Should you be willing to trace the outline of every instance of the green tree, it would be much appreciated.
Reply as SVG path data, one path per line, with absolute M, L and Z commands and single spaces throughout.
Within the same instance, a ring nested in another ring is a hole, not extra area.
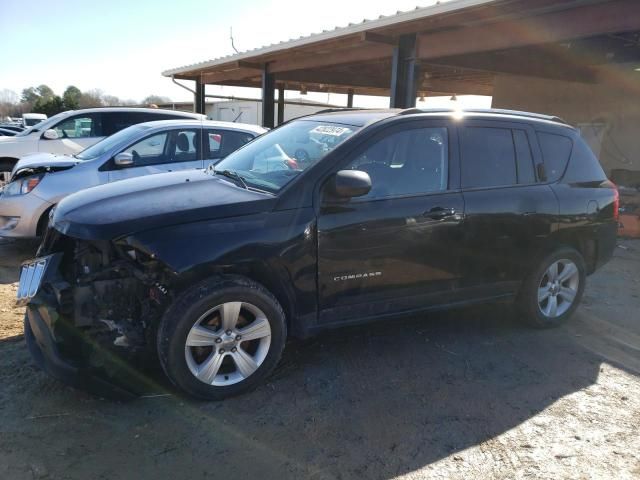
M 38 94 L 41 98 L 48 99 L 55 97 L 55 94 L 52 89 L 48 86 L 44 84 L 42 84 L 36 88 L 36 90 Z
M 67 88 L 63 94 L 63 101 L 65 109 L 73 110 L 79 108 L 80 104 L 80 100 L 82 96 L 82 92 L 75 86 L 72 85 L 67 87 Z
M 54 95 L 48 98 L 42 97 L 38 98 L 34 104 L 32 110 L 37 113 L 43 113 L 50 117 L 59 113 L 66 110 L 63 99 L 60 96 Z
M 44 84 L 42 84 L 37 87 L 30 87 L 22 90 L 21 102 L 27 112 L 33 109 L 37 104 L 41 107 L 49 100 L 54 99 L 55 94 L 51 88 Z
M 30 104 L 34 104 L 37 99 L 38 99 L 40 95 L 39 94 L 34 87 L 30 87 L 22 90 L 21 98 L 21 102 L 24 103 Z

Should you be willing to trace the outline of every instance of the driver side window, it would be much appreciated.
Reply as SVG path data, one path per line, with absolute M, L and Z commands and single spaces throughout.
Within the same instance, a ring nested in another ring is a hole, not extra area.
M 58 134 L 58 138 L 62 139 L 67 138 L 86 138 L 100 136 L 100 132 L 98 131 L 94 116 L 85 115 L 83 116 L 77 116 L 66 119 L 55 126 L 54 129 Z
M 160 164 L 193 161 L 198 159 L 198 153 L 200 149 L 199 144 L 200 135 L 198 130 L 192 129 L 180 129 L 163 132 L 150 136 L 134 144 L 122 152 L 133 154 L 133 166 L 146 166 Z
M 376 199 L 435 192 L 446 190 L 448 182 L 448 165 L 449 161 L 448 132 L 445 127 L 428 127 L 395 132 L 373 144 L 351 162 L 345 169 L 361 170 L 368 173 L 371 179 L 372 187 L 368 195 L 359 198 L 366 199 Z
M 129 153 L 133 155 L 134 166 L 138 166 L 151 165 L 166 162 L 165 153 L 168 134 L 164 132 L 146 138 L 138 142 L 125 150 L 124 153 Z

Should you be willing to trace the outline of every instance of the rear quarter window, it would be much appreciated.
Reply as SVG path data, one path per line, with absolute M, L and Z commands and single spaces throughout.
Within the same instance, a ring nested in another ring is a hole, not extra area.
M 599 161 L 584 139 L 578 138 L 575 142 L 567 170 L 563 181 L 567 183 L 576 183 L 599 182 L 606 180 L 606 175 Z
M 564 173 L 571 155 L 573 144 L 572 140 L 566 136 L 542 132 L 537 132 L 539 142 L 543 157 L 547 181 L 554 182 L 560 179 Z

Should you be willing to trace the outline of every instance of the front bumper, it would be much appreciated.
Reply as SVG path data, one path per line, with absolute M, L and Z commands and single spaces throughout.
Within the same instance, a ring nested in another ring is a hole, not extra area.
M 29 304 L 24 322 L 25 340 L 29 351 L 36 364 L 44 371 L 53 377 L 70 386 L 102 397 L 120 400 L 132 399 L 138 396 L 135 392 L 123 387 L 115 382 L 107 379 L 97 371 L 77 364 L 64 358 L 52 332 L 50 324 L 52 319 L 50 308 L 45 305 L 39 305 Z
M 103 316 L 97 313 L 95 317 L 86 314 L 87 302 L 100 302 L 108 288 L 99 286 L 101 282 L 80 284 L 77 280 L 69 280 L 63 273 L 69 269 L 64 257 L 74 251 L 68 240 L 57 238 L 49 230 L 38 252 L 45 255 L 24 263 L 28 269 L 33 265 L 44 263 L 44 268 L 29 275 L 22 271 L 17 303 L 26 304 L 25 337 L 30 352 L 37 364 L 50 375 L 72 386 L 105 397 L 120 399 L 130 399 L 141 395 L 164 390 L 156 381 L 155 375 L 148 375 L 150 368 L 157 369 L 155 351 L 142 338 L 139 343 L 115 343 L 124 333 L 113 322 L 100 320 Z
M 44 258 L 48 259 L 48 267 L 44 270 L 40 287 L 35 295 L 28 298 L 24 325 L 26 344 L 36 364 L 53 377 L 73 387 L 87 391 L 98 396 L 120 400 L 132 399 L 144 392 L 145 382 L 136 381 L 137 370 L 125 367 L 121 359 L 100 348 L 85 331 L 73 324 L 72 316 L 64 313 L 68 308 L 63 308 L 62 304 L 68 304 L 70 285 L 63 280 L 59 272 L 59 265 L 63 254 L 57 253 Z M 126 374 L 133 372 L 135 375 L 125 375 L 121 378 L 107 374 L 110 364 L 117 365 L 116 371 L 124 369 Z
M 53 204 L 39 197 L 32 192 L 27 194 L 7 197 L 0 194 L 0 237 L 28 238 L 33 238 L 37 236 L 37 228 L 39 220 L 42 216 Z

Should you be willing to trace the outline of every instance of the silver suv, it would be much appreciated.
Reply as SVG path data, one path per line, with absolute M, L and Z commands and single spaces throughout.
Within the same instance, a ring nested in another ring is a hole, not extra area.
M 36 237 L 41 235 L 46 227 L 50 210 L 65 196 L 83 189 L 124 179 L 151 174 L 181 170 L 205 168 L 215 163 L 265 131 L 263 128 L 253 125 L 224 122 L 189 120 L 166 120 L 137 124 L 120 131 L 73 156 L 41 153 L 24 156 L 14 167 L 9 182 L 0 191 L 0 236 L 11 237 Z
M 17 161 L 25 155 L 36 152 L 43 152 L 55 154 L 76 154 L 103 139 L 129 126 L 140 123 L 159 120 L 180 119 L 189 119 L 206 120 L 206 115 L 170 110 L 124 107 L 106 107 L 62 112 L 30 127 L 14 136 L 6 137 L 0 137 L 0 187 L 9 180 L 9 175 Z

